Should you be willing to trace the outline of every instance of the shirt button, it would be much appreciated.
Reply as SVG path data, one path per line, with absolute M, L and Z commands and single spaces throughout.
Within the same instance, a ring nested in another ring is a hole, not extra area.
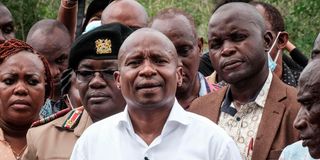
M 242 119 L 240 117 L 236 117 L 236 120 L 239 121 Z
M 144 157 L 144 160 L 149 160 L 148 157 Z

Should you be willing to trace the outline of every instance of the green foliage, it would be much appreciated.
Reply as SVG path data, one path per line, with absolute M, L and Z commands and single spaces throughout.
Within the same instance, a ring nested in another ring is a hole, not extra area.
M 313 45 L 314 40 L 320 31 L 320 13 L 319 15 L 320 1 L 318 0 L 265 0 L 265 2 L 270 3 L 277 7 L 280 11 L 284 17 L 286 26 L 286 30 L 289 34 L 289 39 L 308 56 L 310 56 Z
M 265 2 L 270 3 L 278 8 L 284 17 L 286 24 L 286 28 L 289 34 L 291 41 L 306 54 L 309 55 L 313 45 L 314 40 L 320 30 L 320 14 L 318 13 L 320 6 L 320 0 L 261 0 Z M 24 39 L 27 34 L 30 27 L 37 21 L 44 18 L 56 18 L 60 0 L 2 0 L 1 2 L 5 4 L 12 12 L 15 20 L 17 32 L 17 38 Z M 159 11 L 165 8 L 172 7 L 176 7 L 184 10 L 189 13 L 194 17 L 199 35 L 207 39 L 207 25 L 213 8 L 215 4 L 216 0 L 138 0 L 146 9 L 151 19 L 154 15 Z
M 25 40 L 27 34 L 32 25 L 39 20 L 46 18 L 56 19 L 57 15 L 58 8 L 60 3 L 60 1 L 56 0 L 29 0 L 25 1 L 19 0 L 2 0 L 1 2 L 9 8 L 13 15 L 15 23 L 16 34 L 16 38 Z
M 318 13 L 320 6 L 320 0 L 263 0 L 261 1 L 269 3 L 277 7 L 282 14 L 285 20 L 286 25 L 286 29 L 289 34 L 289 39 L 308 56 L 310 55 L 314 40 L 320 30 L 320 14 Z M 207 39 L 207 27 L 208 23 L 211 13 L 216 1 L 214 0 L 137 0 L 145 6 L 148 13 L 150 17 L 154 16 L 158 11 L 164 8 L 172 7 L 176 7 L 184 10 L 192 15 L 195 19 L 199 35 Z
M 207 28 L 208 22 L 210 18 L 212 9 L 214 4 L 213 4 L 212 0 L 138 0 L 146 9 L 149 15 L 150 19 L 154 16 L 156 15 L 156 13 L 163 9 L 173 7 L 181 9 L 188 13 L 192 15 L 195 21 L 197 27 L 197 31 L 200 36 L 204 37 L 204 39 L 207 39 Z

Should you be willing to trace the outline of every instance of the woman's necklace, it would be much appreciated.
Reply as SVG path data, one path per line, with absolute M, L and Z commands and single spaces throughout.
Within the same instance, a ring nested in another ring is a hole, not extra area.
M 11 149 L 16 159 L 17 160 L 21 160 L 22 157 L 21 156 L 22 154 L 25 150 L 27 146 L 26 144 L 17 154 L 11 147 Z

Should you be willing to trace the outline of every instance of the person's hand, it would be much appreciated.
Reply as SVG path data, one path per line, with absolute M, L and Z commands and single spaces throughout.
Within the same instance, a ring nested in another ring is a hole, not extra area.
M 288 40 L 285 47 L 288 51 L 290 54 L 292 50 L 296 48 L 297 47 Z
M 64 8 L 71 8 L 75 6 L 77 4 L 78 0 L 61 0 L 61 3 Z
M 76 4 L 78 0 L 66 0 L 68 5 L 72 5 Z

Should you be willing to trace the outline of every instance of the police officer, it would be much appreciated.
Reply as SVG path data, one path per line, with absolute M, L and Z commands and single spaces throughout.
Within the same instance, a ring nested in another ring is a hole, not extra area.
M 83 106 L 72 110 L 63 116 L 50 122 L 42 120 L 42 126 L 38 121 L 39 126 L 31 128 L 27 135 L 28 148 L 23 158 L 32 160 L 37 159 L 69 159 L 74 145 L 76 141 L 87 127 L 93 123 L 123 110 L 126 103 L 122 96 L 119 87 L 118 89 L 113 78 L 113 72 L 118 70 L 118 61 L 117 59 L 119 48 L 124 40 L 132 31 L 131 29 L 119 23 L 112 23 L 97 28 L 79 37 L 72 46 L 69 59 L 69 66 L 76 74 L 76 87 L 78 88 Z M 55 116 L 60 116 L 64 114 L 58 115 Z

